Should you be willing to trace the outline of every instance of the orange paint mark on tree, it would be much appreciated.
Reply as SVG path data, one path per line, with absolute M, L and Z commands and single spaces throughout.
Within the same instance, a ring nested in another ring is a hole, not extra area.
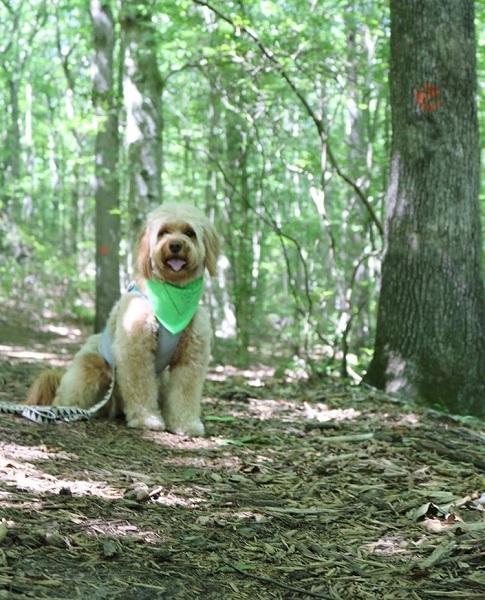
M 423 111 L 427 111 L 426 112 L 438 110 L 441 106 L 440 92 L 439 88 L 431 84 L 425 84 L 416 90 L 416 99 L 418 107 Z
M 99 249 L 101 255 L 106 256 L 109 252 L 109 246 L 107 245 L 101 245 Z

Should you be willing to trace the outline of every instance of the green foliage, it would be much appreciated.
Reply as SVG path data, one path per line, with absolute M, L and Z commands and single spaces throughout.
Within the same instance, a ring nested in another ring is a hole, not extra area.
M 389 165 L 390 123 L 388 99 L 388 64 L 389 18 L 387 2 L 380 0 L 301 2 L 296 0 L 235 3 L 182 0 L 142 3 L 150 15 L 162 82 L 163 140 L 163 199 L 191 200 L 213 215 L 224 238 L 225 265 L 220 281 L 212 286 L 215 327 L 224 337 L 238 335 L 238 355 L 243 363 L 250 347 L 270 360 L 275 356 L 311 371 L 326 372 L 329 364 L 340 370 L 343 354 L 352 353 L 367 362 L 365 349 L 372 345 L 381 242 L 379 233 L 356 187 L 381 221 Z M 91 185 L 96 124 L 91 99 L 90 64 L 92 31 L 85 2 L 51 2 L 18 3 L 13 16 L 5 3 L 0 5 L 0 33 L 3 43 L 0 106 L 8 122 L 0 134 L 1 187 L 0 210 L 3 219 L 1 245 L 0 283 L 4 294 L 14 292 L 19 280 L 33 275 L 49 289 L 65 280 L 93 289 L 94 213 Z M 122 222 L 126 223 L 126 154 L 123 149 L 120 159 Z M 478 60 L 483 75 L 485 38 L 479 27 Z M 28 261 L 18 259 L 19 248 L 27 248 Z M 484 77 L 479 77 L 479 97 L 485 96 Z M 18 156 L 12 156 L 12 140 L 20 146 Z M 483 22 L 483 7 L 477 6 L 477 22 Z M 12 105 L 12 84 L 17 91 L 17 106 Z M 117 71 L 121 73 L 121 49 L 118 45 Z M 120 102 L 120 125 L 126 125 Z M 480 120 L 485 118 L 481 101 Z

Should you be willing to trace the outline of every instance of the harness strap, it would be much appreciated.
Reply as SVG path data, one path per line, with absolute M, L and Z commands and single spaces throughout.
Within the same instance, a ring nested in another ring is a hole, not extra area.
M 171 333 L 163 324 L 158 321 L 157 346 L 155 356 L 155 368 L 157 376 L 169 365 L 177 346 L 183 331 L 175 334 Z M 115 362 L 112 347 L 112 338 L 107 326 L 106 326 L 102 333 L 99 345 L 99 351 L 111 368 L 113 368 Z M 132 292 L 137 294 L 148 301 L 147 296 L 137 287 L 135 283 L 131 283 L 128 288 L 127 292 Z
M 111 368 L 113 369 L 114 365 L 114 356 L 112 350 L 112 341 L 110 333 L 107 324 L 102 333 L 99 344 L 99 351 L 100 353 Z
M 169 365 L 177 347 L 181 336 L 183 332 L 180 332 L 176 334 L 172 334 L 166 327 L 159 323 L 157 350 L 156 349 L 155 364 L 156 374 L 158 375 Z

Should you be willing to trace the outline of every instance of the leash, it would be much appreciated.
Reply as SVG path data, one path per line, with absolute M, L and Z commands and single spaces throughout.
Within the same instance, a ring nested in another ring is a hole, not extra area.
M 153 309 L 159 325 L 157 339 L 157 346 L 155 356 L 155 369 L 157 374 L 161 373 L 170 363 L 184 329 L 194 316 L 202 290 L 202 276 L 191 285 L 184 288 L 179 288 L 165 284 L 162 289 L 164 295 L 158 297 L 156 291 L 150 289 L 150 284 L 155 285 L 154 282 L 146 281 L 150 294 L 150 298 L 140 290 L 135 283 L 131 283 L 127 290 L 137 294 L 149 302 Z M 17 414 L 40 424 L 59 422 L 71 422 L 90 419 L 109 402 L 113 393 L 115 382 L 114 356 L 112 350 L 112 340 L 107 325 L 100 338 L 99 351 L 107 363 L 112 369 L 113 374 L 110 386 L 103 398 L 89 409 L 83 409 L 75 407 L 34 406 L 0 402 L 0 414 Z M 159 312 L 160 306 L 165 303 L 171 310 L 168 323 L 162 322 Z M 182 294 L 178 302 L 169 294 Z
M 39 424 L 50 424 L 56 422 L 72 422 L 80 420 L 87 420 L 91 418 L 102 408 L 108 403 L 112 396 L 115 384 L 114 369 L 113 371 L 113 377 L 109 388 L 103 398 L 89 409 L 83 409 L 75 407 L 37 406 L 30 406 L 18 404 L 0 402 L 0 414 L 4 413 L 9 414 L 17 414 L 22 416 Z

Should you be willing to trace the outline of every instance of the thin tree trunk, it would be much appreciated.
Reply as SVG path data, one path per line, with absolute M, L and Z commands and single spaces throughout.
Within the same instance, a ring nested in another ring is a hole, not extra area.
M 120 228 L 119 205 L 119 184 L 117 171 L 119 144 L 117 111 L 114 99 L 113 70 L 113 56 L 115 44 L 115 33 L 113 19 L 109 3 L 98 0 L 90 0 L 90 9 L 94 35 L 93 80 L 93 94 L 98 122 L 98 129 L 95 146 L 95 189 L 96 211 L 96 307 L 95 328 L 96 332 L 102 329 L 113 304 L 118 299 L 120 291 L 119 270 L 119 250 Z
M 476 73 L 473 0 L 415 3 L 410 0 L 391 0 L 391 96 L 393 139 L 391 173 L 388 194 L 386 243 L 374 357 L 367 376 L 368 383 L 392 392 L 403 391 L 429 404 L 444 407 L 454 412 L 485 414 L 485 301 L 482 274 L 482 241 L 478 198 L 479 166 L 478 128 L 475 101 Z
M 161 175 L 161 106 L 162 84 L 157 61 L 156 35 L 152 28 L 151 16 L 152 8 L 150 0 L 142 0 L 137 3 L 125 2 L 122 7 L 122 29 L 124 52 L 124 68 L 123 89 L 126 112 L 126 139 L 128 151 L 128 195 L 129 233 L 132 237 L 130 246 L 133 248 L 137 231 L 141 226 L 149 210 L 162 201 Z
M 254 300 L 252 285 L 253 252 L 252 243 L 252 232 L 253 216 L 250 210 L 247 163 L 247 156 L 248 150 L 247 137 L 242 120 L 238 115 L 231 112 L 227 114 L 226 131 L 227 156 L 229 180 L 236 188 L 227 190 L 227 196 L 230 204 L 229 208 L 231 223 L 234 229 L 234 251 L 232 264 L 234 276 L 234 285 L 233 294 L 236 323 L 239 366 L 246 366 L 249 362 L 249 347 L 251 339 L 251 331 L 254 324 L 251 319 Z

